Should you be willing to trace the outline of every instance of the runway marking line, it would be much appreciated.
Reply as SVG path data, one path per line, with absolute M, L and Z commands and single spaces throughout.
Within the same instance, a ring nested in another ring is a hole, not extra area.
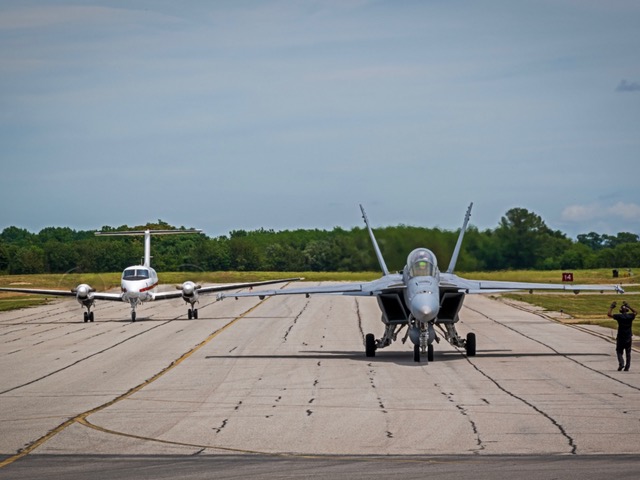
M 104 404 L 82 413 L 66 421 L 46 434 L 20 450 L 19 452 L 11 456 L 0 462 L 0 469 L 24 457 L 70 426 L 76 423 L 93 428 L 98 428 L 88 422 L 86 418 L 91 415 L 107 408 L 131 396 L 158 379 L 176 367 L 207 344 L 221 333 L 252 312 L 260 306 L 265 300 L 263 300 L 254 306 L 211 334 L 204 340 L 175 360 L 162 370 L 132 389 Z M 121 433 L 118 434 L 128 436 L 136 438 L 144 438 Z M 148 440 L 162 441 L 163 440 L 147 439 Z M 246 451 L 246 453 L 259 453 L 257 452 L 252 452 Z

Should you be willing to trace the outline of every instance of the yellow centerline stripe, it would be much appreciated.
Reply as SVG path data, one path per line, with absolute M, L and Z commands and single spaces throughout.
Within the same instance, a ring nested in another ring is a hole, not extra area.
M 63 431 L 72 424 L 77 423 L 94 428 L 94 426 L 85 420 L 90 415 L 105 409 L 129 397 L 155 381 L 184 361 L 207 344 L 221 333 L 252 312 L 266 300 L 263 300 L 224 326 L 212 333 L 204 340 L 181 356 L 159 372 L 142 383 L 110 401 L 104 404 L 82 413 L 66 421 L 43 436 L 25 447 L 14 455 L 0 462 L 0 469 L 20 459 L 29 454 L 56 435 Z M 143 438 L 137 437 L 130 435 L 135 438 Z M 127 434 L 119 434 L 127 436 Z

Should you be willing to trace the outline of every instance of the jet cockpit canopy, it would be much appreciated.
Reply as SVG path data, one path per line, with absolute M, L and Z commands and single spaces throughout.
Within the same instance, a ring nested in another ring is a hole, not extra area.
M 437 260 L 433 252 L 424 248 L 419 248 L 412 251 L 409 255 L 407 261 L 408 271 L 410 277 L 423 276 L 436 276 L 438 271 L 437 264 Z

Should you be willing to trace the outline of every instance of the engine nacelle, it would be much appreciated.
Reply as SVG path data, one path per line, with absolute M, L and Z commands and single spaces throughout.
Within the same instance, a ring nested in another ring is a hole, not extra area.
M 198 291 L 202 286 L 191 281 L 186 281 L 182 285 L 175 287 L 182 292 L 182 298 L 186 301 L 193 304 L 197 300 L 198 296 Z
M 79 284 L 76 288 L 71 291 L 76 294 L 76 297 L 78 301 L 82 301 L 87 299 L 88 297 L 89 299 L 89 294 L 96 291 L 96 290 L 89 285 L 87 284 Z

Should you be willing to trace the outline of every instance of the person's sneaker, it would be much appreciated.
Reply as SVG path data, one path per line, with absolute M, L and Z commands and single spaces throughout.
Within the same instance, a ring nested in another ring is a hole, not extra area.
M 629 366 L 626 366 L 624 369 L 624 371 L 629 371 Z
M 619 365 L 618 370 L 619 371 L 620 371 L 624 368 L 623 365 Z

